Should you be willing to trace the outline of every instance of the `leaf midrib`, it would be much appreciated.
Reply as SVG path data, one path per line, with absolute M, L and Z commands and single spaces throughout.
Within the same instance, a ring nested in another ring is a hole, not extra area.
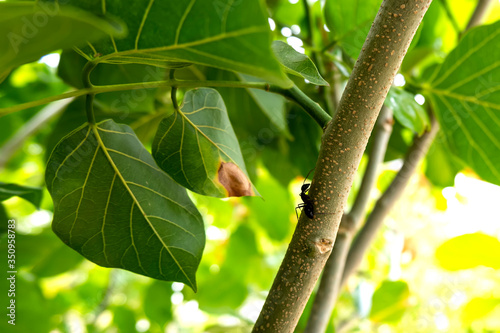
M 164 51 L 168 51 L 178 49 L 188 48 L 193 46 L 197 46 L 225 39 L 226 38 L 230 38 L 242 36 L 246 34 L 249 34 L 261 32 L 266 32 L 267 28 L 263 26 L 257 26 L 244 29 L 241 29 L 226 33 L 219 34 L 195 41 L 185 43 L 181 44 L 175 44 L 171 45 L 152 48 L 138 49 L 133 49 L 111 53 L 98 58 L 93 60 L 100 62 L 104 62 L 108 59 L 118 56 L 131 54 L 144 53 L 148 53 Z M 89 55 L 84 56 L 90 61 Z
M 134 202 L 141 212 L 141 213 L 148 223 L 150 227 L 153 231 L 164 247 L 168 252 L 190 284 L 194 287 L 193 283 L 173 254 L 170 250 L 169 245 L 165 244 L 163 240 L 158 233 L 147 216 L 139 202 L 123 177 L 110 155 L 99 133 L 99 130 L 96 124 L 89 124 L 96 137 L 98 144 L 102 149 L 105 155 L 116 174 L 120 179 L 123 185 L 127 190 L 132 198 Z M 161 270 L 161 264 L 160 267 Z

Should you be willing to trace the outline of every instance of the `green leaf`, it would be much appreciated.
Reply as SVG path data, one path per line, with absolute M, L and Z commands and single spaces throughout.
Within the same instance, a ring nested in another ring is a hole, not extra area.
M 424 133 L 425 130 L 429 128 L 430 124 L 429 118 L 425 109 L 414 100 L 414 95 L 402 89 L 392 87 L 389 92 L 388 96 L 385 101 L 384 104 L 392 109 L 395 119 L 405 127 L 420 135 Z
M 252 74 L 283 86 L 292 86 L 291 82 L 282 71 L 271 50 L 271 35 L 266 13 L 261 1 L 207 0 L 192 0 L 188 1 L 166 0 L 162 1 L 146 0 L 136 1 L 107 1 L 105 11 L 123 19 L 127 24 L 130 33 L 127 38 L 117 41 L 111 38 L 91 45 L 80 50 L 90 61 L 96 53 L 100 55 L 95 61 L 107 63 L 137 63 L 154 65 L 162 67 L 174 67 L 187 65 L 192 63 Z M 71 0 L 71 4 L 87 8 L 97 14 L 103 14 L 102 2 Z
M 382 2 L 381 0 L 356 0 L 352 1 L 326 0 L 324 8 L 325 21 L 334 39 L 349 55 L 355 59 L 357 58 L 368 33 Z
M 54 202 L 53 230 L 65 243 L 91 261 L 101 266 L 122 268 L 157 279 L 182 282 L 196 290 L 195 273 L 200 261 L 205 241 L 202 218 L 184 190 L 163 173 L 129 127 L 108 120 L 97 124 L 84 124 L 65 137 L 55 148 L 48 162 L 46 173 L 46 184 Z
M 276 126 L 279 131 L 285 135 L 289 136 L 286 117 L 286 111 L 285 107 L 286 101 L 283 96 L 258 89 L 245 89 L 247 91 L 263 113 L 271 120 L 272 124 Z M 256 82 L 263 81 L 253 76 L 242 74 L 238 74 L 238 78 L 243 81 Z M 228 88 L 227 90 L 237 91 L 235 92 L 241 91 L 241 89 Z M 239 104 L 241 108 L 241 100 Z
M 225 105 L 219 93 L 213 89 L 203 88 L 188 91 L 185 95 L 183 104 L 178 111 L 163 120 L 160 124 L 153 143 L 153 155 L 159 166 L 181 185 L 197 193 L 218 197 L 237 196 L 252 196 L 257 194 L 248 177 L 238 141 L 228 117 Z
M 455 175 L 462 170 L 461 160 L 456 159 L 454 155 L 450 154 L 444 138 L 442 132 L 438 132 L 437 138 L 434 141 L 430 147 L 426 157 L 425 176 L 435 185 L 443 188 L 449 186 L 454 186 Z
M 150 113 L 138 112 L 104 112 L 94 105 L 94 114 L 97 122 L 103 121 L 112 117 L 131 127 L 142 142 L 149 140 L 156 130 L 159 123 L 165 115 L 165 112 Z M 52 128 L 52 130 L 45 143 L 46 147 L 46 161 L 50 156 L 51 152 L 61 139 L 71 132 L 75 128 L 86 122 L 87 118 L 83 111 L 85 107 L 85 97 L 79 97 L 68 105 Z
M 155 81 L 159 81 L 165 78 L 165 69 L 153 66 L 138 64 L 118 64 L 114 65 L 106 64 L 101 64 L 94 69 L 90 76 L 91 82 L 95 85 L 108 85 Z M 155 99 L 158 89 L 142 89 L 135 90 L 112 92 L 98 94 L 94 97 L 96 102 L 102 110 L 115 113 L 120 113 L 124 116 L 131 112 L 152 112 L 155 107 Z M 58 75 L 68 84 L 79 89 L 83 88 L 83 82 L 81 77 L 83 68 L 88 61 L 76 52 L 68 50 L 62 53 L 58 69 Z
M 155 322 L 163 328 L 167 322 L 169 322 L 173 317 L 171 297 L 173 293 L 171 284 L 161 281 L 153 281 L 153 283 L 149 285 L 143 302 L 144 306 L 144 311 L 146 315 L 151 321 Z
M 500 298 L 473 298 L 466 304 L 462 311 L 462 320 L 466 325 L 470 325 L 473 321 L 483 319 L 489 315 L 496 307 L 500 305 Z
M 127 333 L 133 333 L 137 332 L 136 328 L 136 316 L 135 312 L 126 306 L 115 306 L 110 308 L 110 309 L 113 314 L 113 322 L 116 326 L 118 332 Z
M 33 235 L 16 234 L 16 245 L 24 250 L 16 257 L 16 264 L 20 267 L 24 267 L 29 269 L 31 273 L 40 278 L 54 276 L 68 271 L 76 267 L 83 260 L 82 256 L 75 252 L 59 241 L 54 233 L 47 229 L 41 233 Z
M 379 322 L 394 323 L 400 320 L 409 306 L 408 301 L 410 294 L 409 288 L 407 283 L 403 281 L 384 281 L 374 293 L 372 299 L 372 306 L 370 314 L 370 318 L 372 321 Z
M 455 50 L 450 53 L 435 75 L 427 92 L 434 107 L 435 111 L 451 152 L 455 154 L 476 172 L 480 177 L 489 182 L 500 185 L 500 93 L 500 47 L 500 21 L 494 24 L 475 28 L 465 35 Z
M 274 54 L 288 73 L 301 77 L 316 85 L 328 86 L 329 84 L 324 80 L 313 62 L 307 55 L 297 52 L 293 47 L 282 41 L 273 41 L 272 46 Z
M 294 215 L 294 206 L 288 190 L 281 185 L 267 173 L 260 176 L 257 184 L 265 201 L 252 198 L 248 198 L 246 202 L 247 206 L 253 214 L 257 223 L 266 231 L 270 238 L 278 241 L 282 241 L 289 236 L 292 226 L 290 220 L 290 216 Z
M 53 319 L 52 304 L 45 298 L 43 293 L 37 280 L 27 277 L 23 274 L 15 274 L 15 326 L 8 323 L 11 318 L 7 316 L 0 323 L 0 332 L 50 332 L 53 327 L 51 321 Z M 8 275 L 4 273 L 4 277 L 0 283 L 0 287 L 7 292 L 10 288 L 10 280 L 7 279 Z M 6 292 L 2 298 L 2 303 L 8 306 L 9 299 Z M 29 320 L 17 320 L 20 318 L 32 318 Z M 7 245 L 0 250 L 7 251 Z
M 33 204 L 36 208 L 40 208 L 40 204 L 42 199 L 43 189 L 39 187 L 34 187 L 15 184 L 7 184 L 0 181 L 0 201 L 6 200 L 14 196 L 17 196 L 26 200 Z
M 475 233 L 458 236 L 447 241 L 438 247 L 435 254 L 440 266 L 445 269 L 454 271 L 472 268 L 479 266 L 484 266 L 496 269 L 500 269 L 500 241 L 495 237 L 479 233 Z
M 225 260 L 221 266 L 219 272 L 211 275 L 205 280 L 200 283 L 200 291 L 196 298 L 202 308 L 208 310 L 222 307 L 237 308 L 244 302 L 249 293 L 248 284 L 250 273 L 258 262 L 259 254 L 256 236 L 253 230 L 246 225 L 240 225 L 231 235 L 227 247 L 227 252 Z M 240 265 L 243 261 L 246 265 Z
M 0 47 L 3 51 L 0 57 L 0 77 L 4 77 L 12 68 L 35 60 L 51 51 L 84 45 L 88 41 L 93 42 L 106 36 L 123 36 L 126 31 L 122 25 L 108 18 L 98 17 L 86 11 L 76 8 L 42 1 L 28 2 L 0 2 L 0 10 L 2 14 L 0 18 Z

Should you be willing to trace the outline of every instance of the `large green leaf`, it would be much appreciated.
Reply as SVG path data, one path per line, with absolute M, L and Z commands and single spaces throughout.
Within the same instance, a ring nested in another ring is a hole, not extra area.
M 167 67 L 175 67 L 195 63 L 254 75 L 284 86 L 291 86 L 291 82 L 281 70 L 270 48 L 271 36 L 266 14 L 262 1 L 206 0 L 191 0 L 187 1 L 169 0 L 158 1 L 150 0 L 124 1 L 114 0 L 106 1 L 106 6 L 102 6 L 101 2 L 92 1 L 71 0 L 70 3 L 92 11 L 97 14 L 112 13 L 125 21 L 129 29 L 128 37 L 121 40 L 110 39 L 93 44 L 79 50 L 90 60 L 98 53 L 96 61 L 115 64 L 138 63 Z
M 386 322 L 393 323 L 399 321 L 409 306 L 408 301 L 410 294 L 408 284 L 404 281 L 383 281 L 379 288 L 374 292 L 372 300 L 372 306 L 370 314 L 370 320 L 377 322 Z
M 197 193 L 218 197 L 237 196 L 254 196 L 256 192 L 248 177 L 238 141 L 228 117 L 226 108 L 220 94 L 214 89 L 203 88 L 188 91 L 185 95 L 183 104 L 178 111 L 166 118 L 160 123 L 153 145 L 153 155 L 159 166 L 181 185 Z
M 328 86 L 329 84 L 322 78 L 315 65 L 307 55 L 297 52 L 293 47 L 282 41 L 274 41 L 272 44 L 272 48 L 275 55 L 288 73 L 295 75 L 300 76 L 312 83 L 316 85 L 321 85 Z
M 28 201 L 38 208 L 40 207 L 41 199 L 42 199 L 43 189 L 38 187 L 34 187 L 15 184 L 7 184 L 0 181 L 0 201 L 6 200 L 14 196 L 20 197 Z
M 200 261 L 205 241 L 203 223 L 200 215 L 183 189 L 158 168 L 152 157 L 146 150 L 129 127 L 109 120 L 96 125 L 84 124 L 65 137 L 55 148 L 48 162 L 46 174 L 46 184 L 54 202 L 54 219 L 52 225 L 54 232 L 68 245 L 90 260 L 102 266 L 122 268 L 157 279 L 180 281 L 196 290 L 195 273 Z
M 326 0 L 324 8 L 325 21 L 335 41 L 352 57 L 357 58 L 359 54 L 380 6 L 382 2 L 381 0 L 356 0 L 352 1 L 342 0 Z
M 497 269 L 500 269 L 500 241 L 495 237 L 479 233 L 460 235 L 443 243 L 436 251 L 435 255 L 441 267 L 451 271 L 473 268 L 479 266 L 485 266 Z
M 0 77 L 4 77 L 11 69 L 24 63 L 34 61 L 51 51 L 84 45 L 88 41 L 93 42 L 106 36 L 120 36 L 126 33 L 123 26 L 115 21 L 96 16 L 86 11 L 73 7 L 40 1 L 24 1 L 22 2 L 0 2 L 0 48 L 2 52 L 0 59 Z
M 455 50 L 451 52 L 434 76 L 430 85 L 427 89 L 427 93 L 431 100 L 451 151 L 461 159 L 481 177 L 490 182 L 500 185 L 500 46 L 500 21 L 494 24 L 473 29 L 465 36 Z

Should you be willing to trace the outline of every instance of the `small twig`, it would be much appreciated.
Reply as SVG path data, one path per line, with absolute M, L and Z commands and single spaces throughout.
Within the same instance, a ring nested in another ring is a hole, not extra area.
M 98 318 L 103 311 L 108 307 L 110 299 L 113 293 L 115 286 L 116 282 L 116 278 L 118 271 L 115 269 L 111 269 L 108 279 L 108 285 L 102 296 L 101 302 L 97 305 L 93 312 L 93 320 L 88 324 L 95 324 Z
M 421 136 L 415 138 L 412 146 L 409 150 L 406 156 L 402 167 L 383 195 L 378 199 L 374 208 L 366 222 L 351 246 L 349 253 L 347 257 L 342 277 L 341 286 L 344 284 L 348 277 L 354 273 L 361 263 L 363 258 L 373 241 L 385 218 L 396 202 L 400 198 L 408 182 L 415 171 L 418 164 L 425 156 L 429 147 L 438 131 L 439 126 L 434 116 L 431 113 L 431 128 Z
M 164 87 L 170 87 L 174 86 L 181 87 L 222 87 L 245 88 L 253 88 L 268 91 L 282 95 L 292 100 L 297 103 L 318 122 L 319 125 L 323 127 L 331 118 L 326 111 L 323 110 L 320 105 L 313 101 L 295 86 L 289 89 L 284 88 L 264 82 L 219 81 L 175 80 L 158 81 L 124 84 L 95 86 L 65 93 L 55 96 L 44 98 L 36 101 L 25 103 L 10 107 L 0 108 L 0 117 L 22 110 L 56 101 L 62 99 L 87 95 L 92 95 L 109 92 Z
M 179 111 L 179 107 L 177 99 L 177 89 L 178 89 L 176 85 L 172 85 L 171 90 L 171 99 L 174 110 Z M 170 80 L 175 81 L 175 69 L 171 69 L 169 72 L 169 78 Z
M 431 111 L 431 129 L 420 137 L 415 139 L 413 144 L 409 151 L 402 167 L 389 187 L 377 202 L 365 225 L 362 229 L 352 245 L 347 258 L 341 283 L 341 287 L 350 275 L 356 271 L 360 264 L 365 253 L 369 248 L 374 237 L 383 222 L 384 218 L 388 213 L 405 188 L 408 181 L 414 171 L 419 160 L 423 158 L 426 154 L 428 147 L 433 140 L 439 128 L 437 121 Z M 480 24 L 491 2 L 490 0 L 479 0 L 475 10 L 467 25 L 465 32 L 472 27 Z
M 313 39 L 314 41 L 313 32 L 313 20 L 309 6 L 308 1 L 306 0 L 302 0 L 305 16 L 307 28 L 307 34 L 305 39 L 308 44 L 312 46 L 313 46 Z
M 287 90 L 281 92 L 282 95 L 295 102 L 303 108 L 323 129 L 332 118 L 326 111 L 322 109 L 320 105 L 308 97 L 305 93 L 301 91 L 298 87 L 295 86 Z M 278 92 L 271 87 L 268 91 L 274 92 Z
M 84 88 L 91 89 L 93 86 L 90 80 L 90 75 L 93 70 L 97 65 L 97 63 L 90 61 L 87 62 L 82 71 L 82 79 Z M 95 124 L 95 116 L 93 110 L 93 102 L 96 94 L 91 92 L 86 95 L 86 101 L 85 105 L 88 122 L 91 124 Z
M 490 7 L 493 2 L 492 0 L 479 0 L 473 13 L 469 21 L 465 30 L 466 31 L 480 24 L 483 20 Z

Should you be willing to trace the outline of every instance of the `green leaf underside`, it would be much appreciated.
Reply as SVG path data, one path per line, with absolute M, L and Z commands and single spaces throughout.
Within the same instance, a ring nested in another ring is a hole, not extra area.
M 68 6 L 59 6 L 53 3 L 39 2 L 31 2 L 0 2 L 0 48 L 2 52 L 0 59 L 0 77 L 4 76 L 11 69 L 22 64 L 34 61 L 52 51 L 84 45 L 88 41 L 93 42 L 108 36 L 122 36 L 126 30 L 116 22 L 96 16 L 84 10 Z
M 192 63 L 200 64 L 235 71 L 249 73 L 266 79 L 283 86 L 292 86 L 291 82 L 281 70 L 270 49 L 271 36 L 266 14 L 260 1 L 212 0 L 187 0 L 183 1 L 171 0 L 141 0 L 125 3 L 118 0 L 110 0 L 100 3 L 71 0 L 70 3 L 90 10 L 97 14 L 102 14 L 104 10 L 126 21 L 130 32 L 127 38 L 119 40 L 111 39 L 92 44 L 78 51 L 90 60 L 95 54 L 99 54 L 98 62 L 115 63 L 137 63 L 168 67 L 176 67 Z
M 121 268 L 157 279 L 182 282 L 196 290 L 195 273 L 201 259 L 205 241 L 202 218 L 184 190 L 159 169 L 151 156 L 128 126 L 114 123 L 111 119 L 95 125 L 84 124 L 64 138 L 55 148 L 47 164 L 46 184 L 54 202 L 53 230 L 65 243 L 91 261 L 102 266 Z
M 325 21 L 333 37 L 341 47 L 345 50 L 347 54 L 356 59 L 360 52 L 363 44 L 366 38 L 372 23 L 373 22 L 382 2 L 381 0 L 355 0 L 350 2 L 348 6 L 343 2 L 335 0 L 326 0 L 324 8 Z
M 261 110 L 280 131 L 287 136 L 290 136 L 287 123 L 286 114 L 286 100 L 283 96 L 258 89 L 246 89 L 246 90 Z M 258 82 L 263 81 L 253 76 L 242 74 L 236 74 L 241 81 Z M 237 93 L 237 89 L 228 88 Z
M 185 95 L 183 104 L 178 111 L 163 120 L 160 124 L 153 143 L 153 155 L 159 166 L 180 184 L 190 190 L 201 194 L 218 197 L 250 195 L 255 195 L 256 191 L 249 179 L 237 139 L 227 114 L 227 111 L 221 96 L 215 89 L 202 88 L 188 91 Z M 239 182 L 227 185 L 223 185 L 220 180 L 222 167 L 230 164 L 237 167 L 236 171 Z
M 15 196 L 22 198 L 32 203 L 35 207 L 39 208 L 42 198 L 43 192 L 42 188 L 36 187 L 26 186 L 15 184 L 7 184 L 0 181 L 0 201 L 3 201 Z
M 285 70 L 291 74 L 303 77 L 313 84 L 326 86 L 330 85 L 322 78 L 315 65 L 307 55 L 297 52 L 293 47 L 282 41 L 273 41 L 272 46 L 274 54 L 283 66 L 284 66 Z
M 500 269 L 500 241 L 495 237 L 480 233 L 474 233 L 472 234 L 467 234 L 456 237 L 449 240 L 440 245 L 436 251 L 435 255 L 441 267 L 453 271 L 473 268 L 479 266 L 484 266 L 496 269 Z
M 436 71 L 430 87 L 427 91 L 435 110 L 440 124 L 452 152 L 471 167 L 477 174 L 485 180 L 500 186 L 500 47 L 500 22 L 491 25 L 478 27 L 470 31 L 462 40 L 455 50 L 450 53 L 440 68 Z
M 385 101 L 384 104 L 391 108 L 397 121 L 405 127 L 421 135 L 425 130 L 429 128 L 430 124 L 429 118 L 425 109 L 414 100 L 414 95 L 402 89 L 391 87 L 388 96 Z

